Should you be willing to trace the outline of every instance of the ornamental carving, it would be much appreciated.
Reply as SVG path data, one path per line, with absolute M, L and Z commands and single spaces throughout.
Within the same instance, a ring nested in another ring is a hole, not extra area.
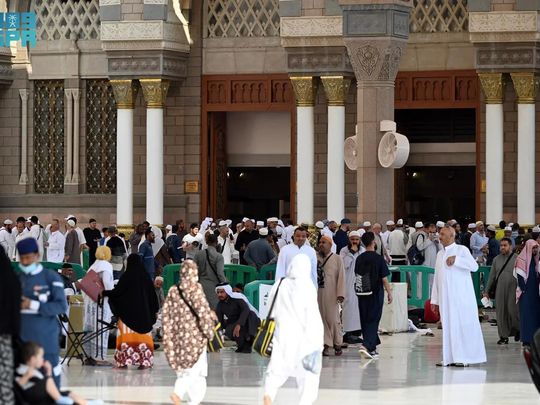
M 118 110 L 119 109 L 133 109 L 138 89 L 135 81 L 131 80 L 111 80 L 110 83 L 112 87 Z
M 340 16 L 318 16 L 316 17 L 285 17 L 281 18 L 281 37 L 322 37 L 341 36 L 343 31 L 343 18 Z
M 537 31 L 538 24 L 537 21 L 537 11 L 496 12 L 492 11 L 490 12 L 472 12 L 469 16 L 469 32 L 474 33 L 509 32 L 518 32 Z
M 344 106 L 347 99 L 348 92 L 351 81 L 351 79 L 347 77 L 339 76 L 322 76 L 321 79 L 328 101 L 328 106 Z
M 398 70 L 401 57 L 406 43 L 404 40 L 390 39 L 375 39 L 368 41 L 361 40 L 354 38 L 345 38 L 344 41 L 347 47 L 351 63 L 353 67 L 356 77 L 360 81 L 394 81 Z
M 296 98 L 297 106 L 314 106 L 315 102 L 315 98 L 317 87 L 316 78 L 309 76 L 302 77 L 291 77 L 290 79 L 292 83 Z
M 500 104 L 503 102 L 504 92 L 504 82 L 502 73 L 480 73 L 479 76 L 480 82 L 485 96 L 485 100 L 487 104 Z
M 517 102 L 520 104 L 534 104 L 536 100 L 536 95 L 538 87 L 538 78 L 532 73 L 523 73 L 511 73 L 511 77 L 517 97 Z
M 367 45 L 360 48 L 356 51 L 356 58 L 359 62 L 362 68 L 367 75 L 371 76 L 380 58 L 380 54 L 378 49 L 370 45 Z
M 493 66 L 518 66 L 522 67 L 531 66 L 531 68 L 535 61 L 534 51 L 532 48 L 522 49 L 481 49 L 483 48 L 477 50 L 477 68 L 483 68 Z
M 144 98 L 147 104 L 147 108 L 162 108 L 165 104 L 166 97 L 169 86 L 169 81 L 160 79 L 141 79 L 139 80 L 143 92 Z

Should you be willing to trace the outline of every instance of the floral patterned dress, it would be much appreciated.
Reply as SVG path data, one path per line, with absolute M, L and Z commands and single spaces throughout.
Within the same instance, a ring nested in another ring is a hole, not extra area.
M 136 333 L 119 320 L 118 323 L 118 332 L 116 343 L 116 349 L 114 357 L 117 367 L 121 368 L 133 365 L 137 365 L 141 368 L 148 368 L 153 367 L 154 353 L 154 345 L 151 333 L 143 334 Z

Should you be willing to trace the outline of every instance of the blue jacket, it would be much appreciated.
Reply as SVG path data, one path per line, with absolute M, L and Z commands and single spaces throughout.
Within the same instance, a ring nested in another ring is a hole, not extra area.
M 155 274 L 155 263 L 153 251 L 151 244 L 147 239 L 141 245 L 139 249 L 138 253 L 142 258 L 145 269 L 147 273 L 153 281 Z
M 66 313 L 68 308 L 64 290 L 64 284 L 60 276 L 50 269 L 46 269 L 39 265 L 37 270 L 30 274 L 20 274 L 20 281 L 22 289 L 22 295 L 32 301 L 31 309 L 21 310 L 21 339 L 24 341 L 33 341 L 43 346 L 45 354 L 58 356 L 60 351 L 59 346 L 59 337 L 60 329 L 58 315 Z

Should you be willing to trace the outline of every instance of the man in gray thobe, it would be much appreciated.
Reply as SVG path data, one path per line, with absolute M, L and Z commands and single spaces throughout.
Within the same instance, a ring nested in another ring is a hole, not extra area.
M 211 309 L 215 310 L 218 302 L 218 298 L 216 295 L 215 289 L 218 284 L 227 282 L 224 272 L 224 260 L 222 255 L 217 250 L 217 237 L 212 232 L 206 236 L 207 249 L 196 251 L 194 260 L 198 267 L 199 282 L 202 286 L 206 297 L 210 305 Z
M 519 314 L 516 302 L 516 291 L 517 283 L 516 279 L 513 275 L 517 255 L 512 252 L 512 241 L 505 237 L 500 242 L 500 254 L 493 259 L 493 261 L 487 286 L 484 296 L 487 297 L 487 293 L 491 288 L 498 276 L 495 298 L 496 302 L 496 314 L 498 331 L 500 339 L 497 343 L 500 345 L 504 344 L 508 344 L 508 336 L 514 336 L 517 342 L 519 339 Z

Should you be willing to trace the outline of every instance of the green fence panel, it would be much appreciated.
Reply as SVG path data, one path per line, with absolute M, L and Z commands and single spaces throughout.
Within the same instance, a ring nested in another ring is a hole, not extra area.
M 400 282 L 407 283 L 407 274 L 410 274 L 410 298 L 408 298 L 408 306 L 414 307 L 423 308 L 426 300 L 429 299 L 430 295 L 429 283 L 430 275 L 434 274 L 434 269 L 426 266 L 389 266 L 389 270 L 393 273 L 400 273 Z M 418 279 L 420 274 L 421 282 Z
M 180 272 L 180 264 L 169 264 L 164 267 L 163 270 L 162 276 L 164 280 L 163 285 L 163 291 L 166 296 L 170 288 L 179 282 L 180 275 L 179 270 Z
M 258 280 L 248 283 L 244 288 L 244 294 L 248 299 L 251 304 L 258 310 L 259 308 L 259 286 L 263 284 L 270 285 L 274 285 L 274 280 Z
M 277 265 L 274 263 L 275 264 L 270 264 L 263 267 L 259 270 L 258 279 L 261 280 L 274 280 Z
M 225 276 L 233 288 L 236 285 L 240 283 L 245 285 L 253 281 L 257 280 L 258 276 L 258 272 L 254 267 L 250 266 L 230 264 L 226 264 L 224 267 Z
M 90 266 L 89 259 L 89 251 L 88 249 L 84 249 L 82 255 L 83 263 L 82 265 L 83 269 L 87 271 Z
M 86 271 L 80 264 L 74 263 L 70 263 L 76 275 L 77 280 L 81 279 L 86 275 Z M 41 261 L 42 267 L 54 270 L 58 271 L 57 270 L 61 269 L 64 264 L 64 263 L 42 262 Z

